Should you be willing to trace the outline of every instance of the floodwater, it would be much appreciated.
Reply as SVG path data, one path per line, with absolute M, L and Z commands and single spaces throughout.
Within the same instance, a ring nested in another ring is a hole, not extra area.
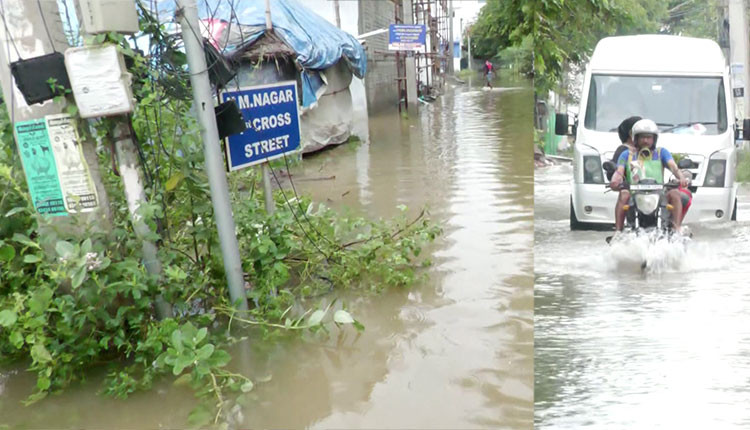
M 231 365 L 258 383 L 237 417 L 241 428 L 466 428 L 531 429 L 533 414 L 533 232 L 532 93 L 527 83 L 514 83 L 491 91 L 449 84 L 447 93 L 405 120 L 395 112 L 370 117 L 370 143 L 344 145 L 306 159 L 292 172 L 298 189 L 336 208 L 347 207 L 373 218 L 397 215 L 397 205 L 405 204 L 411 217 L 427 206 L 432 219 L 443 227 L 444 233 L 429 250 L 433 261 L 427 282 L 407 290 L 397 289 L 362 297 L 345 296 L 350 311 L 367 327 L 363 334 L 333 329 L 330 337 L 286 338 L 269 341 L 252 341 L 236 351 Z M 32 379 L 22 372 L 7 374 L 0 376 L 0 422 L 22 427 L 67 428 L 180 428 L 195 401 L 189 391 L 166 384 L 123 401 L 96 396 L 98 378 L 27 408 L 18 403 L 30 392 Z
M 568 222 L 571 169 L 570 164 L 535 170 L 535 429 L 578 429 L 703 428 L 720 429 L 749 428 L 750 418 L 747 407 L 750 402 L 750 326 L 746 323 L 750 308 L 750 291 L 746 287 L 750 272 L 750 204 L 750 188 L 740 188 L 737 222 L 720 225 L 691 226 L 694 238 L 685 248 L 661 244 L 645 249 L 636 241 L 633 248 L 609 247 L 604 240 L 609 232 L 570 232 Z M 641 257 L 648 260 L 649 268 L 643 273 L 640 267 Z

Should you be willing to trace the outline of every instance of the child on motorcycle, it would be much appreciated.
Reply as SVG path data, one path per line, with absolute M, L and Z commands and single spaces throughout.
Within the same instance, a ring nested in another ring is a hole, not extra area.
M 639 179 L 647 178 L 654 179 L 658 183 L 664 183 L 663 176 L 663 168 L 668 168 L 679 181 L 679 188 L 670 190 L 666 195 L 668 203 L 673 207 L 672 214 L 672 223 L 675 230 L 681 233 L 681 223 L 687 210 L 691 203 L 692 195 L 687 189 L 689 181 L 680 170 L 674 160 L 671 153 L 666 149 L 655 146 L 659 133 L 658 127 L 651 119 L 641 119 L 634 124 L 630 133 L 637 151 L 624 150 L 617 161 L 617 169 L 613 175 L 610 184 L 611 189 L 618 189 L 625 179 L 631 184 L 637 183 Z M 620 193 L 615 210 L 615 226 L 617 231 L 621 231 L 624 226 L 625 212 L 622 207 L 627 204 L 630 194 L 628 190 L 622 189 Z

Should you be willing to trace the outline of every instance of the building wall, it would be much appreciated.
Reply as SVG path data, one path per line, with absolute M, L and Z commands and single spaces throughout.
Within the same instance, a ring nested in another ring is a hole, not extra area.
M 367 69 L 367 74 L 364 81 L 367 98 L 368 109 L 370 113 L 391 109 L 397 109 L 399 98 L 395 57 L 383 55 L 388 51 L 388 33 L 384 33 L 366 38 L 366 46 L 368 58 Z M 391 1 L 359 0 L 359 35 L 372 31 L 389 27 L 395 21 L 395 4 Z

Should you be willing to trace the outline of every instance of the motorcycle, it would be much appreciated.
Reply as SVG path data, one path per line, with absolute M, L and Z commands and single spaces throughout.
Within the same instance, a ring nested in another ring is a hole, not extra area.
M 623 182 L 618 190 L 627 189 L 631 192 L 628 202 L 623 208 L 626 212 L 625 223 L 625 229 L 639 234 L 645 232 L 652 234 L 652 240 L 658 240 L 664 238 L 671 238 L 675 232 L 672 223 L 672 207 L 668 204 L 667 194 L 670 190 L 678 188 L 680 183 L 674 178 L 667 183 L 661 184 L 652 179 L 643 179 L 634 184 L 627 184 Z M 684 158 L 677 164 L 689 181 L 693 175 L 686 169 L 693 165 L 691 160 Z M 616 169 L 614 162 L 608 161 L 602 164 L 609 180 Z M 698 187 L 688 186 L 689 190 L 694 193 Z M 609 244 L 613 236 L 605 238 Z

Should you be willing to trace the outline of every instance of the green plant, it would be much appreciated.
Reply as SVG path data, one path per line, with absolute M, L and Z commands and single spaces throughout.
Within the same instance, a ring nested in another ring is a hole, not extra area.
M 369 292 L 395 286 L 406 288 L 422 276 L 418 268 L 430 261 L 421 257 L 422 245 L 435 239 L 441 230 L 429 222 L 426 212 L 407 220 L 405 206 L 401 218 L 377 221 L 338 212 L 303 197 L 291 197 L 290 192 L 275 192 L 277 210 L 273 217 L 264 212 L 259 173 L 247 170 L 233 175 L 230 181 L 250 311 L 238 314 L 227 300 L 225 276 L 203 161 L 199 127 L 190 113 L 191 102 L 180 97 L 186 90 L 183 61 L 157 27 L 150 27 L 162 53 L 171 55 L 170 60 L 155 56 L 147 58 L 123 47 L 124 54 L 133 58 L 134 92 L 138 102 L 132 120 L 134 136 L 138 142 L 147 183 L 148 202 L 141 205 L 139 214 L 151 228 L 150 238 L 158 243 L 162 276 L 150 275 L 145 269 L 138 240 L 126 204 L 116 205 L 111 231 L 93 233 L 78 225 L 79 236 L 43 227 L 49 223 L 33 211 L 7 115 L 0 115 L 0 187 L 4 192 L 0 199 L 0 357 L 2 364 L 27 360 L 37 378 L 36 389 L 26 401 L 31 404 L 84 378 L 91 368 L 108 367 L 103 393 L 123 398 L 138 390 L 149 389 L 158 378 L 173 377 L 190 385 L 202 401 L 189 418 L 196 425 L 222 421 L 236 398 L 254 387 L 250 377 L 229 371 L 227 347 L 236 340 L 230 333 L 233 323 L 256 326 L 261 336 L 307 331 L 326 332 L 331 327 L 365 329 L 335 298 L 334 290 L 346 288 Z M 122 184 L 111 167 L 110 153 L 100 153 L 100 164 L 110 201 L 125 202 Z M 81 125 L 82 133 L 109 144 L 115 122 L 107 119 Z M 158 295 L 172 305 L 174 317 L 158 320 L 154 315 Z M 109 35 L 100 39 L 124 45 L 123 39 Z M 146 18 L 144 26 L 154 26 Z

